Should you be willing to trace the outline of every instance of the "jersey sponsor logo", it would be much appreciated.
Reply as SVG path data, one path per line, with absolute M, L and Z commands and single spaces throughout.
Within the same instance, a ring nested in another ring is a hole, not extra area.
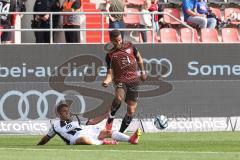
M 67 123 L 66 128 L 68 131 L 71 127 L 72 129 L 72 124 L 68 124 Z
M 124 51 L 129 54 L 131 53 L 131 48 L 129 48 Z
M 128 56 L 124 57 L 122 57 L 121 62 L 121 66 L 120 64 L 121 68 L 122 69 L 123 69 L 131 65 L 131 62 Z

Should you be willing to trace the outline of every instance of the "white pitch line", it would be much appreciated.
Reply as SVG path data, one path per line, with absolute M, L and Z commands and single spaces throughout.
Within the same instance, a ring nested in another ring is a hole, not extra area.
M 240 156 L 240 152 L 223 152 L 205 151 L 173 151 L 175 150 L 169 151 L 165 151 L 161 150 L 157 151 L 153 150 L 91 150 L 73 149 L 49 149 L 41 148 L 37 149 L 33 148 L 0 148 L 0 150 L 20 150 L 37 151 L 61 151 L 59 150 L 66 151 L 83 152 L 116 152 L 122 152 L 127 153 L 125 152 L 132 153 L 171 153 L 188 154 L 239 154 Z

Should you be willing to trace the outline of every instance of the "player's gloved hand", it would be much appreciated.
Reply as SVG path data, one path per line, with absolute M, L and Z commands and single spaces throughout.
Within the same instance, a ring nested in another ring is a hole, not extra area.
M 145 81 L 147 78 L 146 72 L 144 71 L 142 71 L 140 77 L 141 81 Z

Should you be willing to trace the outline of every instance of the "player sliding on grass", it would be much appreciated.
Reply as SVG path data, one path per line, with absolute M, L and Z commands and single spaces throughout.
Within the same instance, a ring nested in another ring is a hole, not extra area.
M 43 145 L 45 144 L 52 138 L 57 134 L 66 144 L 77 145 L 91 145 L 112 144 L 117 144 L 117 141 L 126 142 L 128 142 L 132 144 L 137 144 L 139 138 L 141 134 L 141 130 L 137 129 L 135 133 L 131 136 L 129 137 L 128 135 L 121 133 L 117 131 L 106 130 L 102 130 L 98 128 L 82 129 L 81 124 L 88 125 L 94 125 L 98 123 L 103 120 L 106 116 L 107 115 L 103 115 L 93 119 L 88 119 L 84 124 L 77 115 L 76 118 L 77 116 L 77 121 L 73 121 L 71 120 L 71 116 L 70 107 L 66 104 L 59 104 L 57 107 L 57 112 L 59 115 L 60 120 L 57 121 L 52 124 L 52 126 L 46 135 L 42 138 L 38 144 L 39 145 Z M 112 140 L 106 140 L 106 138 L 112 138 Z

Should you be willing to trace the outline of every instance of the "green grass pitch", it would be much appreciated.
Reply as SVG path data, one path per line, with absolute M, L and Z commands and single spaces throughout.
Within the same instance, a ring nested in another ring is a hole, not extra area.
M 53 138 L 47 145 L 41 146 L 36 146 L 36 144 L 42 136 L 19 136 L 11 135 L 7 136 L 3 135 L 0 136 L 0 159 L 3 160 L 65 160 L 136 160 L 240 160 L 240 132 L 204 132 L 202 133 L 144 133 L 142 136 L 138 145 L 132 145 L 124 143 L 120 143 L 119 145 L 85 146 L 72 146 L 66 145 L 58 138 Z

